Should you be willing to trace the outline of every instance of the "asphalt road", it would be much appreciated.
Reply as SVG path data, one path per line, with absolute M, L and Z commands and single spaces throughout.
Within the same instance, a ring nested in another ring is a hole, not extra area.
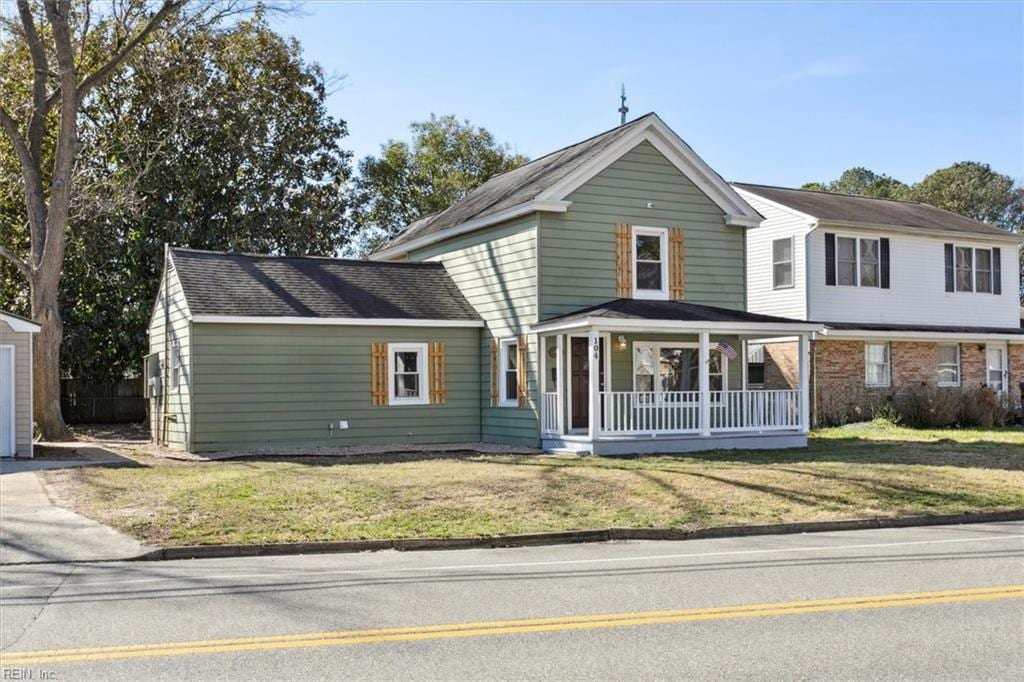
M 10 566 L 0 570 L 0 679 L 116 680 L 425 679 L 822 678 L 1017 679 L 1024 668 L 1024 522 L 679 542 L 621 543 L 518 549 L 230 559 L 175 562 Z

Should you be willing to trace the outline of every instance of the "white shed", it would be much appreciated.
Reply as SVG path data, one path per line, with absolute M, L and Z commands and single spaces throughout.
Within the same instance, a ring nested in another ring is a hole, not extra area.
M 0 312 L 0 457 L 33 457 L 32 335 L 40 331 L 39 325 L 13 314 Z

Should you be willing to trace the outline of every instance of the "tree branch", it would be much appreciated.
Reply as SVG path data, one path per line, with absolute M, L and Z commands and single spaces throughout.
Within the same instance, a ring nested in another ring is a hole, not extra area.
M 32 88 L 33 108 L 28 127 L 27 139 L 29 151 L 37 161 L 41 159 L 47 111 L 47 82 L 50 72 L 47 56 L 41 39 L 38 33 L 28 0 L 18 0 L 18 10 L 33 65 L 33 83 Z
M 163 23 L 168 16 L 183 6 L 187 0 L 164 0 L 163 5 L 133 38 L 123 45 L 114 57 L 97 69 L 80 83 L 77 88 L 77 94 L 79 102 L 98 84 L 122 64 L 132 51 Z
M 23 275 L 28 279 L 30 279 L 32 275 L 32 268 L 27 263 L 6 247 L 0 244 L 0 255 L 7 260 Z

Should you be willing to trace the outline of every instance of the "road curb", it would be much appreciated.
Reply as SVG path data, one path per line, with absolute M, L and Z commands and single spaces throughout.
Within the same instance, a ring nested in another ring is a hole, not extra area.
M 947 515 L 857 519 L 850 520 L 714 527 L 689 531 L 672 528 L 613 528 L 573 531 L 456 538 L 419 538 L 229 545 L 200 545 L 159 548 L 125 560 L 130 561 L 150 561 L 333 553 L 352 553 L 392 549 L 401 551 L 540 546 L 630 540 L 667 540 L 674 541 L 767 535 L 774 535 L 939 525 L 953 525 L 1024 520 L 1024 510 L 1018 511 L 974 513 Z

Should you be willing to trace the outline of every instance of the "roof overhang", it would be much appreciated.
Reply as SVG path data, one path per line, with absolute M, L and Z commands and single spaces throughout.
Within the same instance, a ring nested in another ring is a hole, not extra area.
M 383 248 L 370 254 L 368 260 L 381 261 L 394 259 L 422 247 L 457 236 L 537 212 L 562 213 L 567 211 L 572 202 L 557 200 L 532 200 L 513 207 L 447 228 L 406 242 Z
M 645 124 L 639 126 L 578 167 L 575 171 L 537 195 L 535 199 L 505 210 L 452 226 L 410 241 L 383 248 L 368 256 L 372 260 L 391 260 L 424 246 L 533 212 L 565 212 L 571 204 L 566 197 L 639 144 L 646 140 L 660 152 L 722 210 L 726 225 L 747 228 L 760 226 L 764 219 L 739 193 L 696 154 L 693 149 L 657 116 L 653 115 Z
M 33 334 L 41 331 L 41 326 L 33 322 L 17 316 L 5 313 L 0 313 L 0 320 L 7 324 L 14 332 L 31 333 Z
M 828 340 L 867 340 L 871 339 L 890 340 L 923 341 L 968 341 L 1020 343 L 1024 343 L 1024 333 L 1016 333 L 1010 329 L 1006 333 L 994 332 L 930 331 L 914 331 L 910 330 L 894 331 L 875 329 L 830 329 L 826 327 L 823 331 L 819 332 L 822 338 Z
M 752 322 L 748 321 L 722 322 L 675 320 L 661 320 L 626 318 L 612 318 L 597 316 L 566 320 L 552 320 L 531 325 L 531 331 L 540 334 L 560 332 L 587 331 L 601 331 L 616 332 L 639 331 L 651 333 L 668 332 L 684 332 L 693 333 L 706 332 L 771 335 L 775 334 L 786 335 L 823 331 L 824 326 L 813 322 Z
M 817 228 L 832 229 L 862 229 L 874 231 L 878 230 L 897 233 L 902 233 L 925 237 L 934 237 L 958 241 L 1011 242 L 1019 245 L 1024 238 L 1022 234 L 1007 232 L 1003 235 L 974 233 L 907 226 L 818 219 L 812 226 L 812 230 Z
M 401 327 L 422 327 L 477 328 L 485 326 L 482 320 L 453 320 L 394 318 L 362 318 L 282 316 L 242 316 L 199 314 L 190 317 L 192 323 L 301 325 L 312 326 L 378 326 Z

